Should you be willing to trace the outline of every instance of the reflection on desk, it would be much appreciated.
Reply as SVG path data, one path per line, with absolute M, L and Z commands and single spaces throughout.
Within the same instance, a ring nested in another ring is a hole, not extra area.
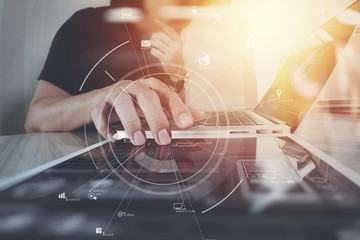
M 295 135 L 305 140 L 342 163 L 360 174 L 360 114 L 332 114 L 328 112 L 315 112 L 315 111 L 308 115 L 308 116 L 300 126 L 296 132 Z
M 73 133 L 42 133 L 8 136 L 0 136 L 0 180 L 7 178 L 50 162 L 54 160 L 77 151 L 86 147 L 86 142 L 84 137 L 84 133 L 75 132 Z M 99 142 L 95 133 L 88 134 L 88 144 L 91 145 Z
M 0 196 L 0 233 L 3 238 L 14 237 L 21 239 L 36 235 L 36 239 L 49 239 L 57 237 L 96 239 L 106 236 L 121 239 L 236 239 L 240 236 L 245 239 L 334 239 L 345 230 L 353 231 L 360 218 L 360 189 L 326 163 L 287 137 L 261 137 L 255 138 L 173 140 L 169 146 L 158 146 L 153 140 L 149 140 L 145 146 L 133 146 L 126 138 L 114 144 L 106 144 L 58 165 L 27 181 L 2 192 Z

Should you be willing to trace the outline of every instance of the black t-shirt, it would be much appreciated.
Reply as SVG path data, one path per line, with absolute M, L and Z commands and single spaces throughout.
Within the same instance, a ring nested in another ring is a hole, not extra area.
M 114 84 L 114 80 L 107 75 L 106 71 L 117 81 L 127 75 L 126 79 L 135 80 L 149 74 L 160 73 L 165 73 L 160 64 L 159 60 L 152 56 L 149 50 L 145 50 L 141 49 L 141 40 L 149 40 L 151 33 L 141 32 L 135 29 L 133 25 L 129 23 L 110 23 L 105 20 L 105 14 L 111 7 L 102 7 L 100 8 L 90 8 L 79 11 L 72 16 L 58 31 L 52 43 L 44 68 L 39 76 L 39 80 L 44 80 L 54 84 L 72 95 L 84 93 Z M 94 68 L 95 65 L 107 54 L 113 49 L 130 40 L 130 42 L 118 48 L 106 57 Z M 167 82 L 168 76 L 160 80 Z M 153 67 L 147 67 L 150 65 L 157 65 Z M 138 67 L 143 67 L 142 71 Z

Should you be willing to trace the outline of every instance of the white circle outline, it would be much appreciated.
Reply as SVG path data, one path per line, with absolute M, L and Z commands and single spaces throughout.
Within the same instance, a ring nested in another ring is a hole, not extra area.
M 134 186 L 133 183 L 129 183 L 128 181 L 118 174 L 118 172 L 112 167 L 110 162 L 106 155 L 103 152 L 103 156 L 107 164 L 115 174 L 119 178 L 127 183 L 127 184 L 136 189 L 146 193 L 160 195 L 171 195 L 180 193 L 186 191 L 190 190 L 198 186 L 205 181 L 216 171 L 216 167 L 219 166 L 221 161 L 222 161 L 223 157 L 219 157 L 218 161 L 207 175 L 195 184 L 177 191 L 163 192 L 157 192 L 150 190 L 145 189 L 137 186 Z M 148 69 L 149 67 L 158 66 L 164 67 L 164 64 L 156 63 L 158 64 L 150 64 L 143 66 L 137 68 L 122 77 L 120 80 L 123 80 L 129 76 L 141 70 Z M 225 106 L 222 99 L 217 91 L 210 82 L 206 78 L 194 71 L 186 67 L 185 70 L 199 76 L 203 80 L 209 84 L 213 89 L 220 101 L 222 106 Z M 215 110 L 217 119 L 220 119 L 216 110 L 216 107 L 213 102 L 204 89 L 194 82 L 192 81 L 196 85 L 202 89 L 210 100 Z M 213 151 L 211 156 L 205 165 L 195 174 L 189 178 L 187 180 L 196 176 L 204 167 L 208 165 L 209 161 L 214 157 L 215 152 Z M 226 138 L 226 143 L 224 143 L 224 147 L 222 152 L 226 151 L 227 148 L 228 138 Z M 215 149 L 218 147 L 220 136 L 219 138 L 219 131 L 216 144 Z M 179 67 L 179 65 L 175 64 L 167 64 L 165 65 Z M 98 133 L 98 139 L 101 140 L 102 136 Z M 114 153 L 112 148 L 112 151 L 117 161 L 119 161 Z M 137 179 L 140 181 L 145 181 L 145 180 L 135 177 Z M 86 134 L 86 125 L 84 125 L 85 136 Z M 130 175 L 134 176 L 123 167 Z M 178 184 L 181 182 L 170 184 L 173 185 Z M 89 148 L 87 139 L 86 138 L 86 143 Z M 186 180 L 182 180 L 181 183 L 185 182 Z M 90 156 L 93 160 L 91 153 L 90 152 Z M 227 114 L 225 116 L 228 121 Z M 149 182 L 149 184 L 155 184 L 150 182 Z M 181 68 L 185 68 L 182 65 Z M 108 122 L 108 128 L 109 126 L 109 120 Z M 220 127 L 218 126 L 218 132 Z M 103 144 L 101 147 L 103 150 Z M 160 74 L 165 74 L 163 73 L 157 73 Z M 160 186 L 165 186 L 163 185 L 157 185 Z M 153 73 L 152 75 L 157 75 Z M 166 75 L 171 75 L 170 73 Z M 111 148 L 111 144 L 109 144 Z

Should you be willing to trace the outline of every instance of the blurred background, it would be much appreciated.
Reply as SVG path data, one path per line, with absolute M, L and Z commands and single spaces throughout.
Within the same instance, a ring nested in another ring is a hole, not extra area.
M 234 0 L 230 1 L 224 0 L 224 5 L 206 9 L 197 9 L 204 17 L 196 17 L 190 26 L 183 31 L 184 51 L 185 63 L 187 67 L 199 73 L 207 79 L 218 92 L 224 103 L 221 107 L 228 109 L 237 109 L 253 106 L 260 100 L 275 77 L 291 48 L 304 36 L 337 14 L 355 0 Z M 59 27 L 73 14 L 82 8 L 103 6 L 109 4 L 109 0 L 0 0 L 0 77 L 1 81 L 0 96 L 0 135 L 8 135 L 24 133 L 25 116 L 37 84 L 37 78 L 44 64 L 52 40 Z M 338 65 L 321 95 L 321 99 L 359 99 L 360 85 L 360 68 L 356 66 L 360 61 L 360 32 L 358 28 L 351 40 L 344 56 L 340 61 Z M 209 102 L 191 98 L 200 90 L 191 83 L 188 89 L 189 102 L 191 106 L 205 109 L 209 109 Z M 199 59 L 204 56 L 208 56 L 208 65 L 204 66 L 200 64 Z M 211 90 L 207 88 L 210 97 L 215 96 Z M 230 7 L 226 6 L 231 1 Z

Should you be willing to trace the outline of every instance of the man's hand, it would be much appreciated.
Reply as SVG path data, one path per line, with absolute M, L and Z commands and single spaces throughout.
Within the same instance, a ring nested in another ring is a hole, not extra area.
M 122 124 L 130 139 L 134 145 L 143 145 L 146 141 L 145 135 L 140 120 L 140 116 L 145 118 L 156 141 L 160 145 L 168 145 L 171 141 L 171 133 L 168 120 L 166 114 L 168 112 L 178 127 L 182 129 L 192 127 L 194 120 L 193 115 L 177 94 L 169 89 L 169 87 L 159 80 L 154 78 L 149 78 L 136 81 L 124 80 L 117 83 L 104 89 L 103 93 L 104 98 L 91 113 L 92 118 L 95 125 L 100 134 L 112 142 L 116 142 L 113 136 L 116 132 L 111 123 L 115 117 L 121 120 Z
M 183 50 L 182 41 L 180 35 L 173 29 L 169 26 L 162 22 L 156 19 L 156 23 L 158 24 L 162 31 L 160 32 L 153 33 L 151 37 L 151 42 L 152 48 L 150 53 L 158 59 L 160 60 L 166 73 L 169 73 L 183 76 L 186 74 L 183 67 Z M 180 78 L 172 76 L 171 79 L 176 82 L 180 79 Z

